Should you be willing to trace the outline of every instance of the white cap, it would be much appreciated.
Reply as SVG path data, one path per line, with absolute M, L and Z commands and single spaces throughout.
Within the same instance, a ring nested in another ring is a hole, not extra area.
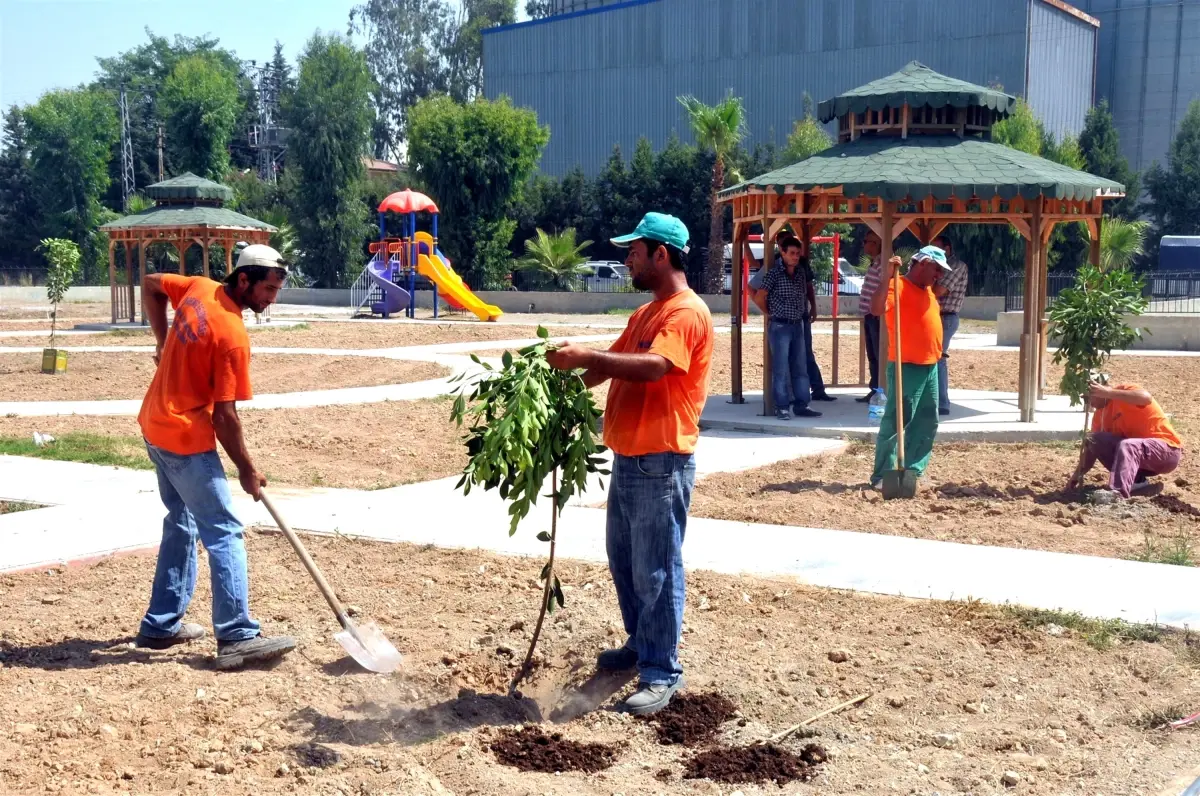
M 244 267 L 253 266 L 288 269 L 288 264 L 279 252 L 267 245 L 261 244 L 253 244 L 245 247 L 240 253 L 236 261 L 235 271 Z

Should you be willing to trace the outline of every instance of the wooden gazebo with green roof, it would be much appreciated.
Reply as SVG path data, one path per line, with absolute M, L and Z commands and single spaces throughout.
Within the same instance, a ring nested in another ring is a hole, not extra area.
M 951 224 L 1009 224 L 1026 239 L 1024 321 L 1020 355 L 1019 404 L 1021 421 L 1032 422 L 1043 368 L 1046 254 L 1050 236 L 1056 224 L 1085 221 L 1091 233 L 1091 262 L 1099 262 L 1099 229 L 1103 200 L 1123 197 L 1123 185 L 991 142 L 991 127 L 1014 111 L 1014 96 L 942 75 L 915 61 L 896 73 L 819 104 L 820 121 L 838 120 L 837 144 L 806 159 L 730 187 L 720 194 L 720 201 L 732 205 L 734 221 L 732 371 L 734 403 L 743 403 L 741 329 L 737 310 L 742 304 L 744 258 L 751 226 L 762 225 L 764 268 L 771 267 L 775 239 L 784 226 L 791 226 L 805 246 L 828 223 L 863 223 L 881 237 L 883 262 L 892 256 L 893 241 L 908 229 L 925 245 Z M 764 375 L 764 409 L 772 412 L 768 355 Z M 834 351 L 839 348 L 835 323 Z
M 194 245 L 201 246 L 203 275 L 210 276 L 209 255 L 211 246 L 215 244 L 223 247 L 226 273 L 232 268 L 232 256 L 236 242 L 267 243 L 275 227 L 222 206 L 233 199 L 233 191 L 224 185 L 189 173 L 150 185 L 145 190 L 146 195 L 155 200 L 155 206 L 100 226 L 109 235 L 109 272 L 112 295 L 112 323 L 120 319 L 136 323 L 138 312 L 135 289 L 145 275 L 147 249 L 157 243 L 171 244 L 178 251 L 180 273 L 185 273 L 186 253 Z M 115 255 L 117 245 L 123 246 L 125 266 L 124 283 L 119 283 Z M 133 253 L 135 246 L 138 252 L 138 271 L 135 279 L 133 269 Z

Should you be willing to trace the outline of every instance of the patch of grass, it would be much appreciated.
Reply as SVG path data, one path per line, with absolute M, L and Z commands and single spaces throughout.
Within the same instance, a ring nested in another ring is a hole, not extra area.
M 635 310 L 630 308 L 610 307 L 604 311 L 604 315 L 617 316 L 630 316 Z
M 1144 537 L 1143 548 L 1135 554 L 1129 557 L 1130 560 L 1152 563 L 1159 563 L 1190 567 L 1198 566 L 1190 537 L 1182 533 L 1168 539 L 1157 539 L 1147 532 Z
M 0 515 L 42 508 L 42 505 L 20 501 L 0 501 Z
M 44 447 L 38 447 L 31 438 L 6 436 L 0 436 L 0 455 L 22 456 L 59 461 L 70 461 L 145 470 L 154 469 L 139 438 L 131 436 L 109 436 L 78 432 L 63 435 Z
M 1118 643 L 1138 641 L 1156 643 L 1164 638 L 1164 629 L 1154 625 L 1128 623 L 1121 620 L 1089 618 L 1077 612 L 1031 608 L 1007 604 L 1002 609 L 1004 613 L 1029 628 L 1041 628 L 1052 624 L 1068 629 L 1080 637 L 1090 646 L 1098 650 L 1106 650 Z
M 248 325 L 247 331 L 257 334 L 267 334 L 281 332 L 305 331 L 312 329 L 309 323 L 301 323 L 293 326 L 270 326 Z
M 112 329 L 102 333 L 107 336 L 123 338 L 139 337 L 145 337 L 152 336 L 152 331 L 147 327 L 144 329 Z
M 1144 712 L 1135 717 L 1132 724 L 1137 727 L 1148 730 L 1157 730 L 1164 729 L 1170 724 L 1192 714 L 1190 709 L 1177 705 L 1172 705 L 1163 708 L 1153 709 Z

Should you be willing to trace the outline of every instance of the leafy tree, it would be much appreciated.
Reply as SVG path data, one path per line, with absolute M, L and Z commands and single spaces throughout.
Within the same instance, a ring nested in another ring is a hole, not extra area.
M 36 262 L 35 250 L 38 244 L 38 233 L 44 223 L 37 200 L 25 119 L 22 110 L 14 105 L 5 112 L 3 120 L 3 148 L 0 152 L 0 263 L 27 268 L 33 267 Z
M 586 240 L 580 243 L 576 243 L 576 230 L 569 227 L 561 232 L 549 234 L 540 228 L 536 230 L 536 237 L 525 241 L 526 255 L 514 264 L 519 270 L 532 272 L 561 290 L 571 290 L 574 277 L 586 274 L 589 270 L 583 267 L 588 258 L 582 252 L 591 245 L 592 241 Z
M 564 590 L 554 571 L 558 517 L 573 495 L 585 491 L 590 474 L 608 475 L 602 456 L 607 449 L 596 441 L 601 413 L 578 371 L 557 371 L 546 362 L 549 332 L 539 326 L 540 343 L 522 349 L 515 356 L 505 351 L 501 371 L 471 355 L 488 373 L 487 377 L 473 384 L 466 383 L 459 389 L 450 417 L 459 426 L 468 425 L 465 443 L 469 459 L 457 486 L 467 495 L 473 487 L 498 490 L 501 499 L 511 503 L 509 535 L 515 534 L 521 520 L 527 516 L 550 479 L 551 530 L 538 533 L 538 540 L 549 543 L 549 555 L 539 577 L 544 582 L 539 614 L 525 659 L 510 685 L 510 694 L 528 671 L 546 614 L 565 604 Z
M 1042 155 L 1043 131 L 1042 126 L 1032 109 L 1022 98 L 1018 98 L 1014 110 L 1010 116 L 992 126 L 992 141 L 1034 155 Z
M 212 58 L 204 55 L 192 55 L 178 62 L 166 80 L 163 91 L 163 109 L 166 117 L 167 143 L 173 154 L 173 163 L 181 171 L 190 171 L 209 179 L 220 180 L 229 168 L 229 145 L 237 118 L 239 104 L 237 84 L 233 75 Z
M 516 0 L 462 0 L 452 37 L 445 52 L 448 74 L 448 92 L 451 97 L 461 102 L 468 102 L 483 94 L 483 30 L 490 27 L 514 23 L 516 19 Z
M 786 165 L 800 161 L 829 148 L 833 143 L 832 139 L 812 114 L 812 99 L 806 92 L 803 97 L 804 103 L 804 117 L 796 122 L 779 157 L 782 164 Z
M 1156 240 L 1165 235 L 1200 235 L 1200 100 L 1192 100 L 1169 148 L 1166 169 L 1156 162 L 1145 175 L 1145 184 L 1148 192 L 1147 209 L 1154 223 L 1154 236 Z
M 1078 138 L 1084 161 L 1084 169 L 1092 174 L 1119 182 L 1125 186 L 1126 196 L 1111 207 L 1112 214 L 1129 221 L 1136 219 L 1141 186 L 1140 174 L 1130 168 L 1127 158 L 1121 154 L 1119 137 L 1107 99 L 1103 99 L 1088 111 L 1083 130 Z
M 534 111 L 514 107 L 506 96 L 494 101 L 480 99 L 465 105 L 443 96 L 421 100 L 410 113 L 409 159 L 413 175 L 432 193 L 442 212 L 441 240 L 454 261 L 463 265 L 461 273 L 474 288 L 501 289 L 506 281 L 509 263 L 508 246 L 517 224 L 510 217 L 550 135 L 547 127 L 539 126 Z
M 527 16 L 532 20 L 540 19 L 548 17 L 552 15 L 554 8 L 553 3 L 549 0 L 527 0 L 525 4 L 525 11 Z
M 617 257 L 617 250 L 607 242 L 616 234 L 624 234 L 632 230 L 645 211 L 636 205 L 635 190 L 619 144 L 613 150 L 605 166 L 594 180 L 593 186 L 600 222 L 597 232 L 591 238 L 604 242 L 608 257 Z
M 449 92 L 449 74 L 442 55 L 451 44 L 454 33 L 454 17 L 446 0 L 368 0 L 352 9 L 350 16 L 350 32 L 366 37 L 366 59 L 376 84 L 373 98 L 378 120 L 373 130 L 375 156 L 399 160 L 401 145 L 408 137 L 409 112 L 418 101 L 431 95 Z
M 359 257 L 360 244 L 368 223 L 368 210 L 360 199 L 364 172 L 362 156 L 367 149 L 372 120 L 370 98 L 373 84 L 363 54 L 340 36 L 316 34 L 309 40 L 299 60 L 298 84 L 283 113 L 292 131 L 289 147 L 289 169 L 297 172 L 290 193 L 291 218 L 302 254 L 301 268 L 320 288 L 346 285 Z
M 110 181 L 108 166 L 118 134 L 118 123 L 112 95 L 98 90 L 72 89 L 48 92 L 25 111 L 32 174 L 39 204 L 47 218 L 46 228 L 55 236 L 72 240 L 84 251 L 84 280 L 91 281 L 107 261 L 107 252 L 97 248 L 91 234 L 100 221 L 101 199 Z
M 708 259 L 705 271 L 705 286 L 710 293 L 720 293 L 723 288 L 723 205 L 718 204 L 718 193 L 724 186 L 724 175 L 726 159 L 746 135 L 745 112 L 741 99 L 733 96 L 732 92 L 715 106 L 708 106 L 691 96 L 680 97 L 679 101 L 687 111 L 691 128 L 698 145 L 714 154 L 711 182 L 710 205 L 710 229 L 708 237 Z
M 295 79 L 292 68 L 283 53 L 283 44 L 277 40 L 274 46 L 274 50 L 271 62 L 271 69 L 278 87 L 280 105 L 285 104 L 295 88 Z
M 52 305 L 52 324 L 48 348 L 55 348 L 57 312 L 58 305 L 63 301 L 66 293 L 78 276 L 81 256 L 79 247 L 74 241 L 54 238 L 49 238 L 41 241 L 39 248 L 44 252 L 48 265 L 46 280 L 47 296 Z
M 1143 254 L 1146 235 L 1150 224 L 1144 221 L 1129 221 L 1116 217 L 1102 219 L 1100 230 L 1100 266 L 1103 271 L 1129 268 L 1137 258 Z

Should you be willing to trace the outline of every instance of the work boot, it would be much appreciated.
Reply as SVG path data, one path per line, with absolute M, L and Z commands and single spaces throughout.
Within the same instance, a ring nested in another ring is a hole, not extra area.
M 635 693 L 626 699 L 623 704 L 623 709 L 632 715 L 641 716 L 653 714 L 667 707 L 674 693 L 684 686 L 684 678 L 680 677 L 672 684 L 658 684 L 640 683 Z
M 171 636 L 163 637 L 157 637 L 147 636 L 141 633 L 136 636 L 135 647 L 156 650 L 164 650 L 174 646 L 203 638 L 206 634 L 204 628 L 196 624 L 186 623 L 180 625 L 179 629 Z
M 831 395 L 826 392 L 814 392 L 812 395 L 812 400 L 824 402 L 832 402 L 837 400 L 837 397 Z
M 821 417 L 822 413 L 805 406 L 794 409 L 794 416 L 798 418 L 814 418 Z
M 634 668 L 637 664 L 638 658 L 637 652 L 628 646 L 623 646 L 619 648 L 603 650 L 597 657 L 596 665 L 599 670 L 610 671 L 622 671 Z
M 1136 479 L 1130 488 L 1131 495 L 1141 494 L 1150 491 L 1154 486 L 1154 484 L 1143 477 Z
M 231 670 L 241 668 L 249 664 L 258 664 L 279 658 L 293 650 L 298 645 L 294 638 L 286 636 L 270 638 L 260 635 L 250 639 L 218 642 L 218 653 L 215 659 L 215 668 L 219 670 Z

